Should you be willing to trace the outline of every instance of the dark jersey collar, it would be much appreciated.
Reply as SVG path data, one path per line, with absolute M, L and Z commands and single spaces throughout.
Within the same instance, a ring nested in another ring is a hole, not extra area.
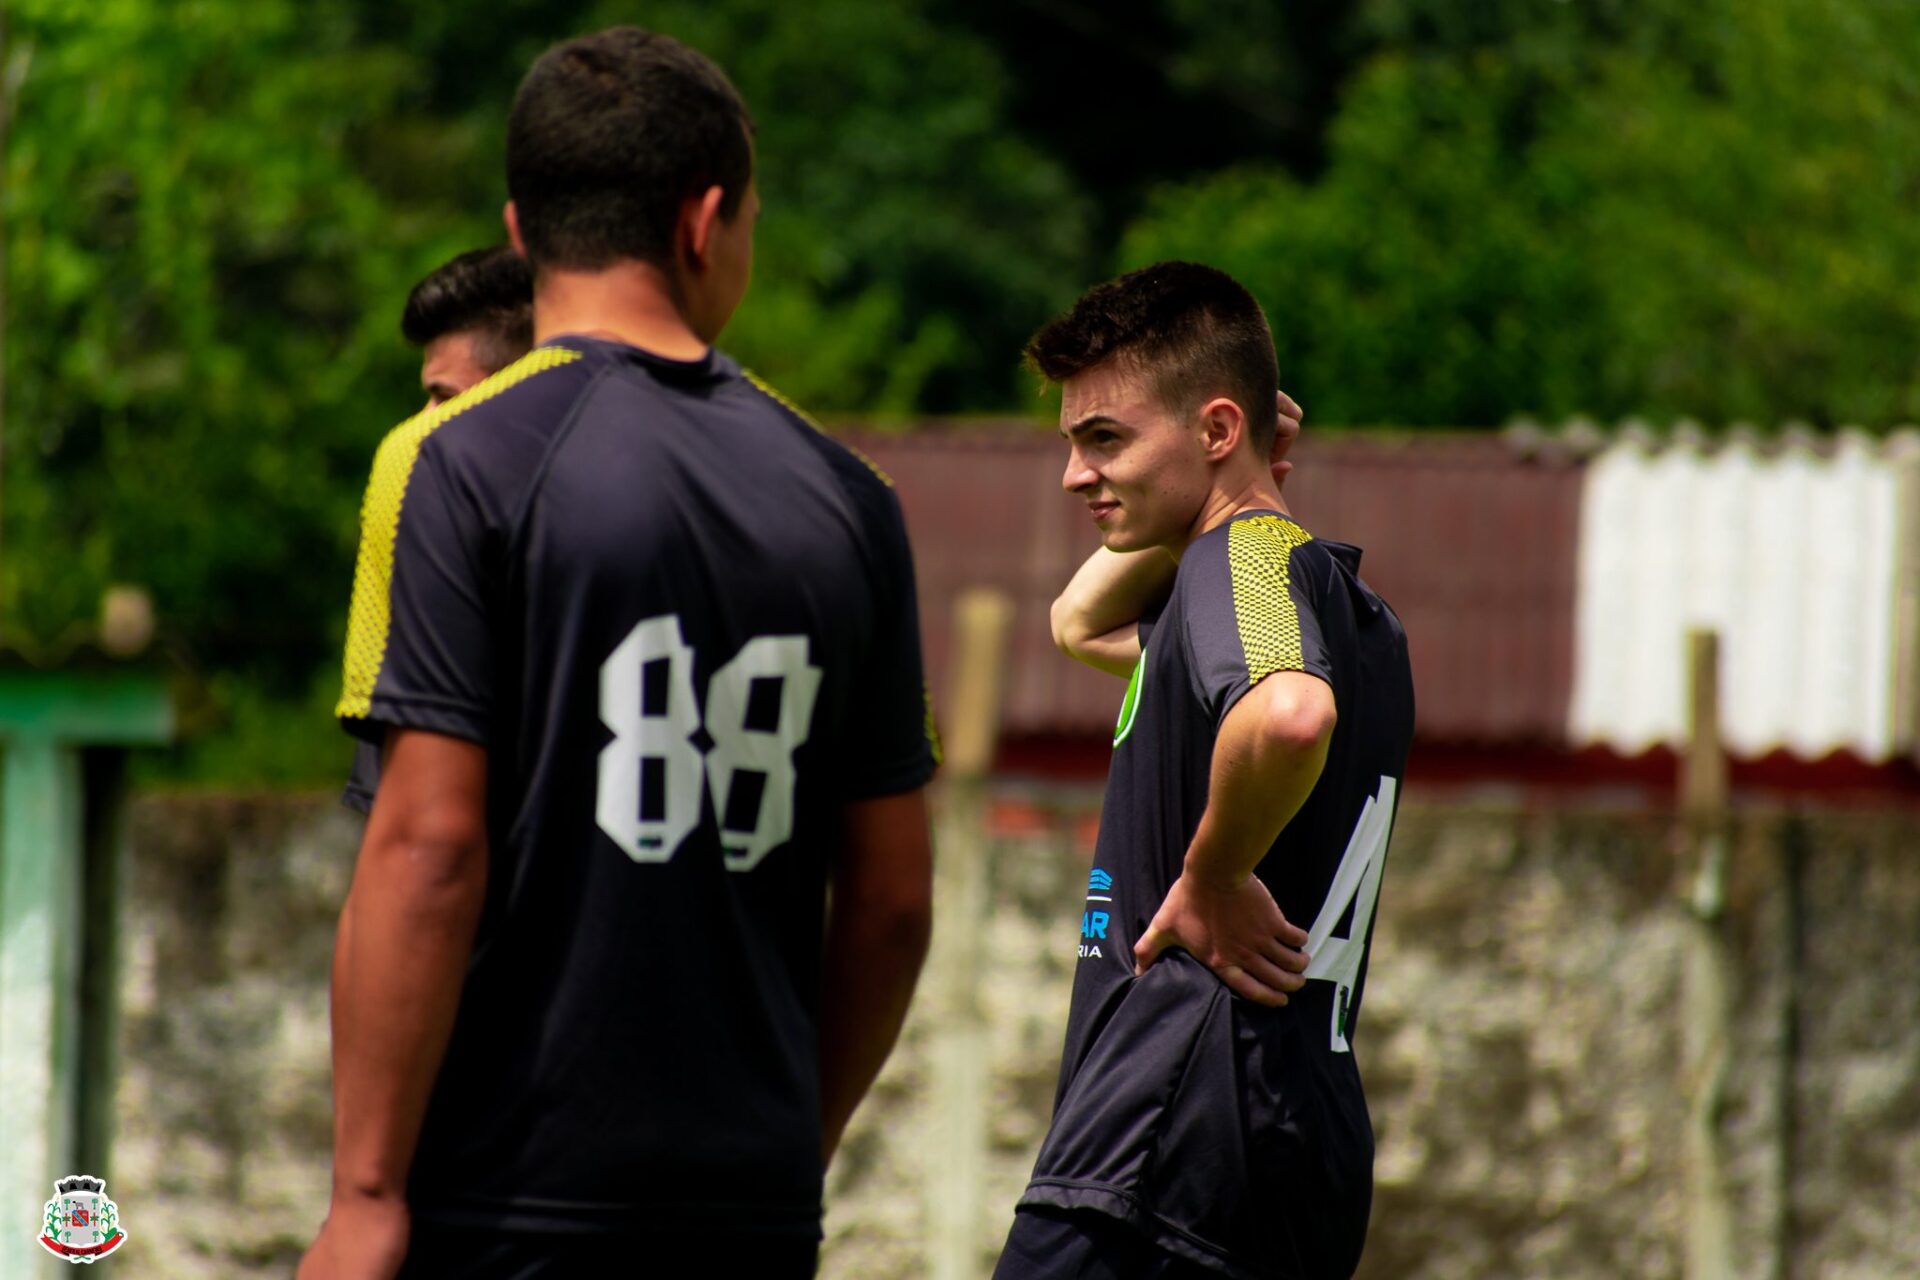
M 642 367 L 662 382 L 682 386 L 696 386 L 723 380 L 738 374 L 739 366 L 716 347 L 709 347 L 704 355 L 692 360 L 673 359 L 642 348 L 614 340 L 575 334 L 562 334 L 541 343 L 542 347 L 561 346 L 589 355 L 599 354 L 602 358 Z

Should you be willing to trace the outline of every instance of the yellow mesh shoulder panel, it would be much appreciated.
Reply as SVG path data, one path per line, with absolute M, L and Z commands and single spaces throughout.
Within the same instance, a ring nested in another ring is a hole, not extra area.
M 390 593 L 394 552 L 402 501 L 422 444 L 430 434 L 461 413 L 542 372 L 579 360 L 579 353 L 561 346 L 535 350 L 459 395 L 404 422 L 388 434 L 377 451 L 362 508 L 361 530 L 343 666 L 343 690 L 335 715 L 360 719 L 371 714 L 371 700 L 384 657 L 390 626 Z
M 944 763 L 944 750 L 942 741 L 938 731 L 930 685 L 923 683 L 923 689 L 925 709 L 924 731 L 931 751 L 934 764 L 938 766 Z
M 1274 672 L 1305 669 L 1297 610 L 1289 592 L 1291 554 L 1295 548 L 1313 539 L 1298 524 L 1278 516 L 1259 516 L 1232 522 L 1228 534 L 1228 557 L 1236 617 L 1251 684 Z
M 831 439 L 830 434 L 811 416 L 751 371 L 742 368 L 743 375 L 750 384 L 794 414 L 817 433 Z M 869 458 L 858 450 L 840 441 L 836 441 L 863 464 L 889 488 L 895 487 L 891 477 Z

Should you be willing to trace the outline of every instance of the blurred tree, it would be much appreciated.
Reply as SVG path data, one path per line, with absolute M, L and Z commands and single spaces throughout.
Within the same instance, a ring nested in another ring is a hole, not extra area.
M 411 281 L 451 253 L 498 238 L 505 105 L 531 57 L 557 38 L 623 20 L 674 32 L 725 64 L 756 111 L 764 217 L 753 288 L 728 346 L 800 402 L 828 415 L 1021 410 L 1034 406 L 1016 351 L 1033 327 L 1112 266 L 1179 254 L 1217 262 L 1250 282 L 1272 310 L 1287 383 L 1322 421 L 1492 424 L 1518 413 L 1894 422 L 1920 412 L 1920 296 L 1907 286 L 1920 262 L 1920 85 L 1909 69 L 1920 11 L 1896 0 L 1532 0 L 1255 3 L 1251 0 L 845 0 L 805 7 L 764 0 L 499 0 L 482 21 L 457 0 L 98 0 L 9 0 L 0 100 L 14 102 L 0 168 L 8 325 L 0 630 L 45 641 L 90 615 L 107 581 L 144 581 L 242 736 L 199 767 L 291 777 L 338 752 L 323 715 L 348 587 L 356 505 L 373 446 L 417 394 L 394 321 Z M 272 743 L 277 723 L 326 746 Z
M 389 300 L 425 244 L 460 216 L 454 210 L 393 210 L 360 175 L 355 152 L 389 109 L 407 61 L 390 51 L 355 48 L 351 29 L 325 8 L 272 0 L 239 5 L 187 2 L 163 8 L 124 0 L 88 6 L 14 0 L 10 55 L 20 87 L 5 160 L 4 205 L 10 315 L 5 509 L 7 558 L 0 566 L 0 605 L 9 632 L 45 638 L 92 612 L 104 582 L 121 577 L 151 585 L 167 620 L 209 663 L 240 664 L 278 689 L 299 687 L 332 643 L 324 622 L 343 594 L 357 483 L 381 423 L 397 416 L 404 369 Z
M 1101 257 L 1088 235 L 1091 197 L 1071 183 L 1060 164 L 1008 126 L 1009 73 L 984 43 L 930 17 L 922 4 L 888 0 L 840 0 L 831 6 L 803 6 L 772 0 L 670 0 L 644 7 L 644 21 L 706 50 L 728 69 L 755 113 L 763 219 L 753 289 L 727 337 L 727 346 L 793 398 L 819 411 L 905 413 L 1005 409 L 1032 399 L 1017 362 L 1020 345 L 1039 319 L 1069 302 Z M 636 19 L 632 3 L 602 3 L 589 26 Z
M 540 0 L 508 0 L 481 23 L 452 0 L 397 6 L 366 0 L 11 1 L 4 84 L 16 89 L 0 191 L 12 340 L 8 346 L 0 626 L 18 641 L 43 644 L 91 616 L 106 582 L 132 579 L 152 587 L 166 628 L 210 674 L 216 712 L 256 740 L 194 757 L 207 768 L 288 776 L 330 768 L 340 742 L 323 718 L 348 589 L 358 498 L 374 444 L 418 396 L 395 320 L 411 281 L 452 253 L 499 237 L 505 106 L 530 57 L 559 37 L 638 16 L 713 53 L 734 75 L 756 111 L 765 215 L 755 287 L 727 344 L 796 399 L 826 413 L 1010 407 L 1027 399 L 1016 350 L 1034 320 L 1068 299 L 1099 257 L 1086 233 L 1089 202 L 1057 164 L 1004 127 L 1004 73 L 979 41 L 941 29 L 912 4 L 851 0 L 819 13 L 771 3 L 565 6 Z M 298 743 L 271 743 L 277 718 Z
M 1103 242 L 1111 243 L 1157 182 L 1207 174 L 1257 154 L 1302 179 L 1311 179 L 1323 162 L 1325 128 L 1336 112 L 1339 87 L 1377 41 L 1367 21 L 1367 7 L 1344 0 L 1105 0 L 937 0 L 943 14 L 989 41 L 1011 80 L 1012 123 L 1068 165 L 1083 187 L 1100 194 L 1096 213 Z
M 1636 6 L 1637 22 L 1618 21 L 1618 6 L 1511 5 L 1542 20 L 1505 26 L 1481 11 L 1408 0 L 1374 6 L 1370 17 L 1414 47 L 1373 57 L 1353 82 L 1330 135 L 1327 170 L 1309 187 L 1275 163 L 1253 163 L 1159 190 L 1122 245 L 1124 266 L 1170 256 L 1200 256 L 1246 279 L 1273 314 L 1286 381 L 1320 421 L 1487 424 L 1518 414 L 1676 417 L 1886 425 L 1920 415 L 1920 298 L 1908 284 L 1920 267 L 1920 89 L 1908 55 L 1920 45 L 1920 10 L 1888 0 L 1768 0 Z
M 1090 233 L 1096 200 L 1072 183 L 1064 166 L 1009 125 L 1014 80 L 988 44 L 942 19 L 922 0 L 838 0 L 830 6 L 798 6 L 765 0 L 602 1 L 586 10 L 545 0 L 511 0 L 485 25 L 448 0 L 402 6 L 359 0 L 366 37 L 418 52 L 419 77 L 406 91 L 429 130 L 410 140 L 387 135 L 374 162 L 382 185 L 462 192 L 469 207 L 495 211 L 505 195 L 500 169 L 506 107 L 525 68 L 546 45 L 577 32 L 628 22 L 666 31 L 705 51 L 725 67 L 755 113 L 762 217 L 753 288 L 724 345 L 791 397 L 817 412 L 889 416 L 1015 408 L 1027 399 L 1016 352 L 1037 319 L 1065 304 L 1107 251 Z M 463 173 L 446 172 L 452 155 Z

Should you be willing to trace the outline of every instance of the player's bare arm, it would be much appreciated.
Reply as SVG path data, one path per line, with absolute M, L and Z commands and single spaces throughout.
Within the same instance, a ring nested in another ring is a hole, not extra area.
M 1081 566 L 1052 606 L 1050 616 L 1053 640 L 1064 654 L 1092 668 L 1126 679 L 1140 657 L 1137 621 L 1149 605 L 1165 598 L 1171 587 L 1178 564 L 1166 550 L 1156 547 L 1134 552 L 1115 552 L 1101 547 Z
M 822 1112 L 822 1160 L 829 1163 L 847 1124 L 898 1039 L 931 935 L 932 858 L 925 790 L 918 790 L 852 803 L 844 811 L 842 845 L 832 868 L 822 971 L 819 1042 Z
M 326 1223 L 300 1267 L 300 1280 L 376 1280 L 396 1274 L 405 1255 L 409 1230 L 404 1188 L 427 1103 L 447 1045 L 488 881 L 485 825 L 486 752 L 474 743 L 425 731 L 395 730 L 389 734 L 384 771 L 340 921 L 332 974 L 332 1011 L 335 1141 L 332 1199 Z
M 1265 677 L 1234 705 L 1223 722 L 1213 752 L 1208 803 L 1185 858 L 1184 868 L 1135 949 L 1137 971 L 1144 972 L 1168 946 L 1182 946 L 1211 969 L 1236 993 L 1260 1004 L 1279 1006 L 1304 985 L 1306 933 L 1288 922 L 1254 870 L 1318 781 L 1337 720 L 1332 689 L 1315 675 L 1282 671 Z
M 1137 621 L 1150 605 L 1166 598 L 1178 564 L 1166 550 L 1157 547 L 1135 552 L 1116 552 L 1101 547 L 1081 567 L 1051 607 L 1050 622 L 1054 643 L 1065 655 L 1095 669 L 1126 679 L 1140 657 Z M 1304 410 L 1283 391 L 1278 393 L 1279 421 L 1269 459 L 1276 488 L 1280 488 L 1293 465 L 1286 457 L 1301 430 Z

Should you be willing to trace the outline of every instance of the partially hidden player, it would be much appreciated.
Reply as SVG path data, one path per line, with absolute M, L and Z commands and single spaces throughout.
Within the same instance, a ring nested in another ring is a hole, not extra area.
M 429 410 L 454 397 L 524 356 L 533 342 L 533 281 L 530 266 L 509 244 L 499 244 L 462 253 L 429 273 L 409 293 L 401 318 L 402 336 L 422 354 L 420 379 Z
M 1074 654 L 1128 679 L 1081 922 L 1078 963 L 1054 1116 L 995 1274 L 1002 1279 L 1238 1276 L 1323 1280 L 1352 1275 L 1362 1251 L 1371 1195 L 1372 1133 L 1353 1051 L 1373 914 L 1414 717 L 1406 638 L 1394 614 L 1358 576 L 1359 550 L 1312 535 L 1289 515 L 1269 466 L 1276 433 L 1277 372 L 1270 332 L 1255 299 L 1224 273 L 1189 263 L 1160 263 L 1094 288 L 1029 343 L 1029 362 L 1062 389 L 1061 425 L 1070 450 L 1063 486 L 1087 503 L 1105 544 L 1055 608 L 1055 627 Z M 1178 561 L 1163 601 L 1158 561 Z
M 750 115 L 720 69 L 693 49 L 632 27 L 557 45 L 537 61 L 518 91 L 508 123 L 508 233 L 535 271 L 534 348 L 525 358 L 394 430 L 377 454 L 365 504 L 339 715 L 358 737 L 385 741 L 384 767 L 342 916 L 333 966 L 334 1160 L 331 1211 L 301 1267 L 302 1277 L 810 1276 L 816 1266 L 824 1163 L 897 1036 L 928 939 L 931 866 L 923 787 L 934 767 L 909 552 L 897 500 L 885 479 L 753 381 L 713 346 L 747 287 L 756 212 Z
M 532 273 L 526 262 L 510 245 L 502 244 L 464 252 L 429 273 L 411 289 L 402 312 L 401 331 L 406 340 L 421 352 L 420 382 L 429 410 L 458 395 L 526 355 L 532 343 L 533 314 Z M 359 739 L 342 803 L 363 814 L 370 812 L 379 774 L 379 744 Z

